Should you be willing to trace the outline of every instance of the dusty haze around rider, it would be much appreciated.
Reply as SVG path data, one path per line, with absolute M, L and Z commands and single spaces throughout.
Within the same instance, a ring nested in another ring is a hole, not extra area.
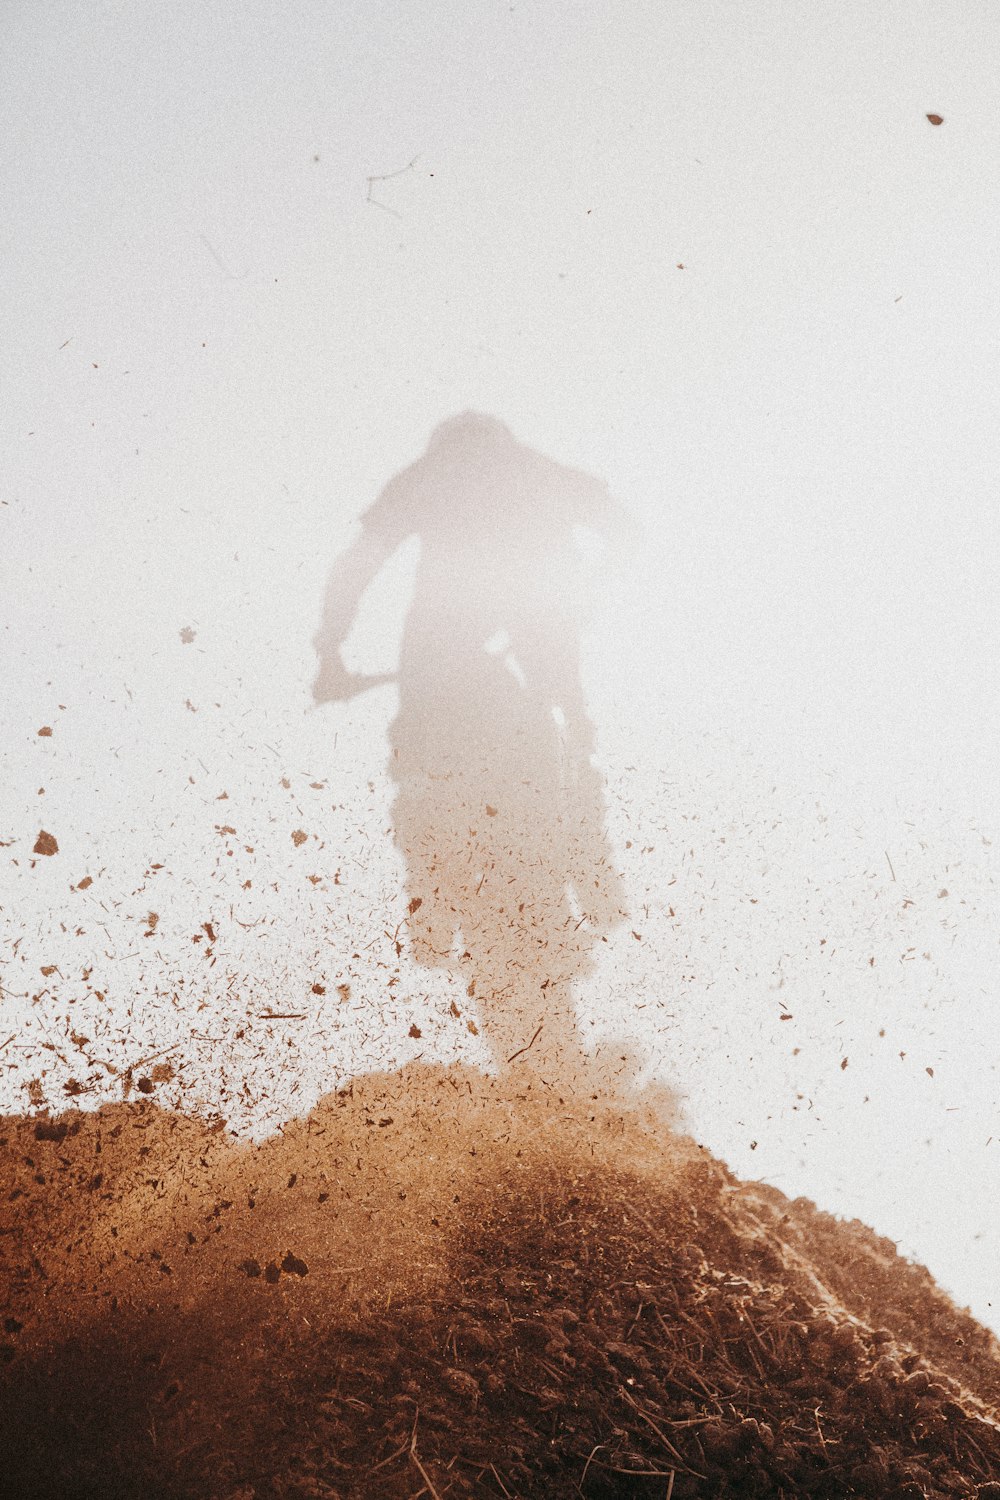
M 415 534 L 420 548 L 414 592 L 399 650 L 399 709 L 389 731 L 394 840 L 405 862 L 410 953 L 422 966 L 460 972 L 480 1023 L 497 1063 L 564 1077 L 579 1070 L 583 1055 L 575 1019 L 573 984 L 591 969 L 594 947 L 625 919 L 623 891 L 608 842 L 603 781 L 593 762 L 595 735 L 581 683 L 580 651 L 597 546 L 603 564 L 627 559 L 635 527 L 601 481 L 545 457 L 524 445 L 496 418 L 467 412 L 441 423 L 421 457 L 394 477 L 362 517 L 359 535 L 332 568 L 319 635 L 320 670 L 312 691 L 318 703 L 341 700 L 391 678 L 348 673 L 340 655 L 366 587 L 400 546 Z

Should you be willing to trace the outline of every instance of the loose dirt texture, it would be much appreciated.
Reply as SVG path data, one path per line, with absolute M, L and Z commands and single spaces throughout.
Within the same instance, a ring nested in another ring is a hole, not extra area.
M 5 1120 L 0 1127 L 0 1293 L 4 1323 L 0 1399 L 0 1488 L 11 1497 L 160 1497 L 220 1500 L 323 1497 L 776 1496 L 1000 1497 L 1000 1351 L 991 1335 L 953 1305 L 925 1273 L 859 1223 L 844 1224 L 760 1184 L 741 1184 L 691 1140 L 670 1132 L 653 1099 L 597 1105 L 584 1087 L 561 1096 L 537 1082 L 520 1097 L 472 1072 L 411 1069 L 334 1096 L 261 1147 L 236 1143 L 221 1126 L 164 1112 L 149 1098 L 93 1113 Z

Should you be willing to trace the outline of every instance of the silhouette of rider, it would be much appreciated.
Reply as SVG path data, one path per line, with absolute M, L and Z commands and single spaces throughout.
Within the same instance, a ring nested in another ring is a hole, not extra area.
M 590 968 L 592 950 L 624 916 L 619 878 L 609 859 L 602 782 L 591 761 L 595 738 L 584 700 L 579 661 L 586 574 L 580 533 L 596 533 L 616 553 L 632 540 L 632 523 L 601 482 L 533 452 L 492 417 L 466 412 L 439 425 L 422 457 L 394 477 L 361 519 L 361 532 L 333 567 L 316 644 L 321 663 L 313 691 L 316 702 L 343 700 L 385 679 L 348 672 L 340 652 L 367 586 L 400 545 L 415 534 L 421 544 L 414 593 L 404 629 L 398 673 L 399 708 L 390 730 L 394 839 L 405 861 L 410 951 L 419 964 L 461 973 L 497 1060 L 555 1070 L 579 1055 L 571 984 Z

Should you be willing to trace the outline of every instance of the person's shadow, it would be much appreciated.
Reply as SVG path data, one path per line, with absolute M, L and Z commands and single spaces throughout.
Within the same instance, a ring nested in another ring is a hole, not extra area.
M 603 783 L 591 760 L 595 734 L 585 706 L 579 664 L 585 573 L 580 532 L 603 538 L 606 554 L 624 553 L 634 525 L 599 481 L 532 452 L 494 418 L 466 412 L 437 427 L 423 456 L 392 479 L 362 519 L 361 535 L 333 566 L 316 646 L 321 666 L 312 692 L 318 703 L 343 700 L 386 678 L 348 673 L 340 656 L 363 591 L 390 556 L 413 533 L 421 541 L 414 596 L 405 626 L 398 673 L 399 709 L 390 731 L 394 838 L 405 862 L 409 949 L 418 964 L 460 973 L 497 1066 L 563 1079 L 582 1064 L 572 985 L 590 969 L 595 948 L 625 917 L 622 888 L 607 841 Z

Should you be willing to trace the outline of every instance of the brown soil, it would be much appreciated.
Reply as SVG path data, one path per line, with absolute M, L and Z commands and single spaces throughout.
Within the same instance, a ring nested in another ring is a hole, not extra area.
M 649 1100 L 613 1107 L 535 1087 L 518 1099 L 473 1072 L 412 1069 L 333 1097 L 260 1148 L 236 1143 L 223 1128 L 163 1111 L 152 1101 L 0 1123 L 0 1453 L 0 1489 L 13 1498 L 304 1500 L 308 1497 L 597 1497 L 850 1496 L 1000 1498 L 1000 1352 L 995 1340 L 884 1240 L 759 1184 L 741 1184 L 690 1139 L 671 1133 Z

